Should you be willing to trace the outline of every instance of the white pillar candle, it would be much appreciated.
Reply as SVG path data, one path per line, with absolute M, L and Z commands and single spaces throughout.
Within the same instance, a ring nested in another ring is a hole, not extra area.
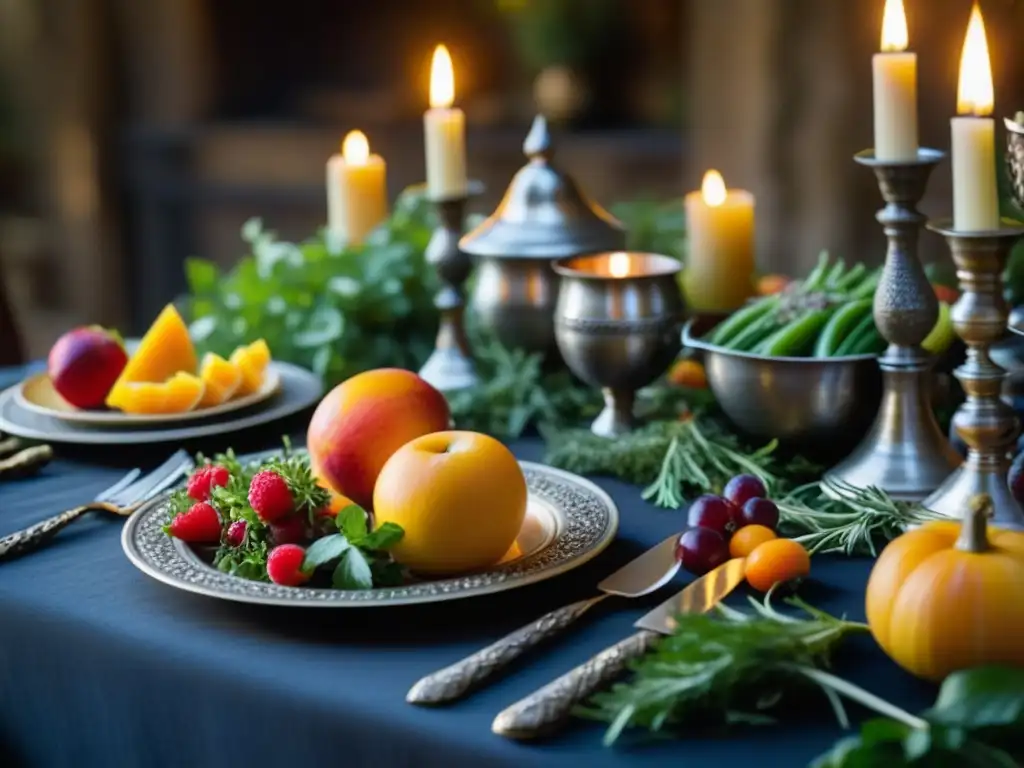
M 916 159 L 918 151 L 917 83 L 917 55 L 908 51 L 908 31 L 902 0 L 886 0 L 882 23 L 881 52 L 873 56 L 874 151 L 877 159 L 896 162 Z
M 451 58 L 445 46 L 441 45 L 435 49 L 431 68 L 430 85 L 430 108 L 424 116 L 426 172 L 428 193 L 431 198 L 453 198 L 465 195 L 468 189 L 465 147 L 465 116 L 461 109 L 452 107 L 454 99 L 454 76 Z
M 687 306 L 692 310 L 711 312 L 727 312 L 741 307 L 754 291 L 753 279 L 755 268 L 754 210 L 755 202 L 753 195 L 743 190 L 727 190 L 723 178 L 713 169 L 705 174 L 701 190 L 687 194 L 684 201 L 688 249 L 685 269 L 682 280 Z
M 987 231 L 999 228 L 999 205 L 996 173 L 995 123 L 991 116 L 994 105 L 994 89 L 985 28 L 979 7 L 975 4 L 970 19 L 961 58 L 958 88 L 957 109 L 959 116 L 951 119 L 952 143 L 952 163 L 954 206 L 954 228 L 961 231 Z
M 360 244 L 367 234 L 385 219 L 388 211 L 386 187 L 386 164 L 379 155 L 370 154 L 367 137 L 361 131 L 352 131 L 345 137 L 341 154 L 333 155 L 327 162 L 328 228 L 345 244 Z

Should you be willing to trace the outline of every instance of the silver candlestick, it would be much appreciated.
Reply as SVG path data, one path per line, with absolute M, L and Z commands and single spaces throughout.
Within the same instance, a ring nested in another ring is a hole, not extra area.
M 966 400 L 954 416 L 953 425 L 968 447 L 967 460 L 924 502 L 929 508 L 953 518 L 962 518 L 971 497 L 982 492 L 992 498 L 994 510 L 993 523 L 1003 527 L 1024 528 L 1024 513 L 1007 486 L 1008 460 L 1019 433 L 1019 424 L 1013 409 L 1000 398 L 1006 371 L 991 360 L 988 348 L 1005 334 L 1009 310 L 1004 298 L 1002 276 L 1011 249 L 1024 234 L 1024 226 L 1005 220 L 999 229 L 986 232 L 965 232 L 952 229 L 949 222 L 930 223 L 929 228 L 945 237 L 956 265 L 962 295 L 950 311 L 954 329 L 967 346 L 967 360 L 954 373 L 964 389 Z
M 877 160 L 872 149 L 856 154 L 855 161 L 874 170 L 886 205 L 876 216 L 889 240 L 884 270 L 875 294 L 873 311 L 876 327 L 889 346 L 879 360 L 884 388 L 882 403 L 871 431 L 851 456 L 827 473 L 831 477 L 859 487 L 878 487 L 898 499 L 921 501 L 939 486 L 962 461 L 936 423 L 931 404 L 931 356 L 920 347 L 938 319 L 938 301 L 917 256 L 918 235 L 927 218 L 915 209 L 924 194 L 930 174 L 945 154 L 934 149 L 920 149 L 916 160 L 897 162 Z
M 436 270 L 441 284 L 433 303 L 440 313 L 439 327 L 434 350 L 419 372 L 422 378 L 440 391 L 452 391 L 477 385 L 478 379 L 463 321 L 465 306 L 464 285 L 472 270 L 471 258 L 459 248 L 459 241 L 462 236 L 465 211 L 469 196 L 478 193 L 479 184 L 471 184 L 469 193 L 465 196 L 434 201 L 439 221 L 426 249 L 425 258 Z

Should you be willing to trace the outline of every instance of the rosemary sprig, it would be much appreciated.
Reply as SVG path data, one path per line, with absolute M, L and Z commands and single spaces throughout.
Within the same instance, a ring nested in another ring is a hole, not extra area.
M 610 723 L 604 739 L 606 746 L 615 742 L 626 728 L 641 727 L 657 732 L 672 729 L 699 716 L 705 723 L 709 717 L 723 724 L 740 722 L 760 725 L 772 721 L 771 712 L 784 697 L 814 684 L 824 692 L 841 724 L 847 726 L 848 718 L 838 695 L 861 699 L 872 695 L 834 677 L 817 675 L 827 663 L 830 652 L 849 634 L 868 631 L 867 625 L 832 616 L 796 599 L 786 601 L 805 612 L 803 619 L 780 613 L 772 606 L 770 592 L 762 604 L 752 599 L 753 614 L 719 605 L 717 615 L 687 614 L 679 617 L 676 631 L 633 665 L 633 678 L 597 695 L 576 714 Z
M 875 487 L 859 488 L 831 478 L 827 478 L 821 482 L 799 487 L 778 503 L 782 530 L 788 535 L 800 542 L 812 553 L 840 553 L 849 556 L 877 556 L 879 546 L 900 535 L 909 527 L 933 520 L 943 520 L 943 516 L 918 504 L 894 500 L 883 491 Z

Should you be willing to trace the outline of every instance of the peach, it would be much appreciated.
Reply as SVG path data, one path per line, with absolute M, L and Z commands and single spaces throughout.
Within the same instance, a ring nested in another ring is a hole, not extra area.
M 55 390 L 71 405 L 84 409 L 98 408 L 104 405 L 105 399 L 127 364 L 128 357 L 121 340 L 116 334 L 97 326 L 75 328 L 60 337 L 50 350 L 48 357 L 48 374 Z
M 447 429 L 450 421 L 449 405 L 441 393 L 414 373 L 400 369 L 378 369 L 358 374 L 343 382 L 326 395 L 314 412 L 307 433 L 307 444 L 314 473 L 334 491 L 367 509 L 372 508 L 374 488 L 379 473 L 392 454 L 407 442 L 423 435 Z

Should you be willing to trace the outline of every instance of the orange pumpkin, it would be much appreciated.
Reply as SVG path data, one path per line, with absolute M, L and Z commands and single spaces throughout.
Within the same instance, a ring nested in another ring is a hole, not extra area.
M 871 572 L 866 591 L 866 617 L 875 640 L 896 663 L 918 677 L 938 681 L 957 670 L 990 664 L 1024 666 L 1024 540 L 1024 533 L 988 528 L 987 521 L 992 514 L 992 501 L 987 495 L 973 497 L 963 522 L 930 522 L 893 540 L 883 551 Z

